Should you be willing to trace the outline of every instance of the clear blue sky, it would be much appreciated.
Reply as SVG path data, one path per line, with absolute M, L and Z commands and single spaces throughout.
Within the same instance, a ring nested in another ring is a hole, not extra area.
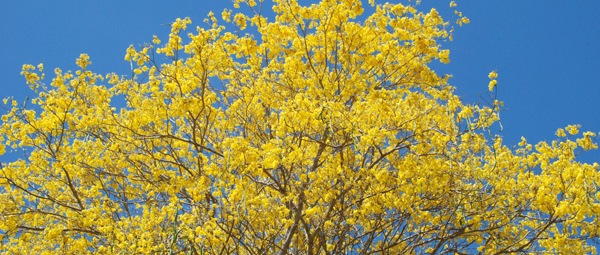
M 500 135 L 504 136 L 506 145 L 518 144 L 522 135 L 531 143 L 554 139 L 555 130 L 570 124 L 582 124 L 582 130 L 600 132 L 600 46 L 600 25 L 597 16 L 600 11 L 600 1 L 511 1 L 475 1 L 457 0 L 458 7 L 472 23 L 455 28 L 454 41 L 443 44 L 451 53 L 448 65 L 434 64 L 438 73 L 455 75 L 450 81 L 465 102 L 477 102 L 479 93 L 486 95 L 489 71 L 498 70 L 499 98 L 508 109 L 501 114 L 504 130 Z M 232 8 L 231 2 L 226 0 L 164 1 L 50 1 L 33 0 L 29 1 L 0 1 L 0 98 L 11 96 L 19 100 L 35 95 L 29 89 L 20 73 L 22 65 L 44 63 L 47 76 L 46 83 L 50 83 L 54 68 L 59 67 L 63 70 L 76 70 L 75 59 L 82 53 L 88 53 L 93 63 L 88 69 L 101 74 L 113 72 L 119 74 L 131 73 L 129 63 L 124 60 L 125 50 L 130 44 L 138 45 L 149 42 L 155 34 L 164 41 L 168 37 L 169 27 L 161 25 L 170 23 L 179 17 L 191 17 L 194 26 L 203 25 L 202 21 L 211 10 L 219 16 L 223 8 Z M 448 0 L 423 0 L 419 10 L 426 12 L 435 6 L 446 20 L 453 15 Z M 600 151 L 592 151 L 581 155 L 580 160 L 589 163 L 600 161 Z M 364 7 L 371 7 L 364 0 Z

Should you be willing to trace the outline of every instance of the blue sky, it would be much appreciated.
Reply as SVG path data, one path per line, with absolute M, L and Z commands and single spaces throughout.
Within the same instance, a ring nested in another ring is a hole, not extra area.
M 457 9 L 470 19 L 471 23 L 455 29 L 454 41 L 441 44 L 450 50 L 450 64 L 432 64 L 437 73 L 454 75 L 450 83 L 457 88 L 456 94 L 462 96 L 464 102 L 480 102 L 479 94 L 486 95 L 489 71 L 495 70 L 499 73 L 498 98 L 505 103 L 506 111 L 501 113 L 504 132 L 495 132 L 503 136 L 507 145 L 517 145 L 522 135 L 531 143 L 553 139 L 557 129 L 572 124 L 581 124 L 584 131 L 600 131 L 600 71 L 600 24 L 595 17 L 600 11 L 600 1 L 475 1 L 457 0 Z M 22 65 L 44 63 L 47 83 L 51 81 L 54 68 L 59 67 L 63 70 L 76 70 L 75 60 L 82 53 L 87 53 L 93 63 L 88 69 L 101 74 L 111 73 L 124 74 L 130 73 L 129 63 L 124 60 L 125 51 L 131 44 L 138 45 L 151 41 L 153 34 L 166 41 L 170 29 L 165 25 L 180 17 L 191 17 L 193 27 L 200 24 L 210 10 L 219 15 L 223 9 L 232 7 L 231 1 L 207 0 L 183 1 L 50 1 L 33 0 L 29 1 L 0 1 L 0 78 L 0 98 L 12 96 L 21 102 L 26 96 L 33 96 L 20 73 Z M 453 13 L 448 1 L 436 0 L 423 0 L 418 10 L 426 12 L 435 6 L 445 19 L 450 19 Z M 600 151 L 592 151 L 580 155 L 579 160 L 588 163 L 599 162 Z M 366 0 L 362 5 L 369 7 Z M 315 1 L 299 1 L 309 3 Z

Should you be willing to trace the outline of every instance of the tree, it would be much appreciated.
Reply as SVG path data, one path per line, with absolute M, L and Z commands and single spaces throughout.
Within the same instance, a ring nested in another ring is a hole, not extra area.
M 443 21 L 435 10 L 423 15 L 412 6 L 388 4 L 377 6 L 377 11 L 360 23 L 357 19 L 363 12 L 360 0 L 329 0 L 304 8 L 293 0 L 274 0 L 275 21 L 269 23 L 252 0 L 246 1 L 254 17 L 225 10 L 221 18 L 236 28 L 232 34 L 210 13 L 207 21 L 210 27 L 189 35 L 189 43 L 184 47 L 182 34 L 191 20 L 176 19 L 166 44 L 157 39 L 141 48 L 129 47 L 125 60 L 138 64 L 129 78 L 112 74 L 103 76 L 87 70 L 91 62 L 85 53 L 76 61 L 81 70 L 65 72 L 57 69 L 50 86 L 43 85 L 43 66 L 24 65 L 22 73 L 39 96 L 29 102 L 36 105 L 31 110 L 11 99 L 13 105 L 2 118 L 0 152 L 7 146 L 25 151 L 25 157 L 0 167 L 0 217 L 1 249 L 5 254 L 81 253 L 120 254 L 162 253 L 179 254 L 488 254 L 532 252 L 592 253 L 600 231 L 600 166 L 576 162 L 578 152 L 596 148 L 594 133 L 586 132 L 577 140 L 579 125 L 557 130 L 558 139 L 533 146 L 524 139 L 517 147 L 508 147 L 489 129 L 498 121 L 502 103 L 492 96 L 489 105 L 463 104 L 448 83 L 449 75 L 439 76 L 427 66 L 433 59 L 448 63 L 449 52 L 439 45 L 451 36 L 451 23 Z M 249 23 L 256 28 L 255 35 L 241 35 Z M 491 72 L 489 89 L 495 91 L 497 73 Z M 111 99 L 125 98 L 126 105 L 117 109 Z M 456 22 L 469 23 L 461 15 Z

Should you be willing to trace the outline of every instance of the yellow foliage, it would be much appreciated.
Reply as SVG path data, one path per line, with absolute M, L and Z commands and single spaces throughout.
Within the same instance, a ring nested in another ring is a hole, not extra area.
M 57 68 L 50 87 L 41 85 L 43 66 L 24 65 L 22 73 L 33 89 L 44 88 L 34 100 L 38 111 L 28 110 L 14 102 L 0 125 L 0 154 L 11 148 L 26 148 L 26 158 L 0 166 L 0 250 L 5 254 L 81 254 L 326 254 L 505 253 L 546 252 L 582 254 L 595 251 L 586 241 L 600 235 L 599 167 L 575 161 L 578 151 L 597 148 L 594 133 L 584 132 L 582 139 L 568 140 L 580 132 L 577 124 L 558 131 L 559 140 L 531 145 L 523 138 L 516 150 L 509 148 L 489 129 L 498 122 L 501 102 L 492 97 L 489 108 L 466 104 L 454 95 L 447 76 L 440 77 L 427 66 L 433 60 L 449 63 L 449 51 L 437 44 L 453 32 L 434 9 L 427 13 L 417 12 L 415 7 L 389 3 L 377 6 L 376 11 L 360 23 L 355 19 L 364 13 L 361 0 L 325 1 L 311 6 L 300 6 L 296 0 L 274 0 L 275 20 L 223 10 L 221 18 L 240 29 L 255 29 L 254 36 L 226 32 L 211 12 L 208 17 L 209 28 L 189 34 L 190 44 L 182 45 L 181 35 L 191 20 L 177 19 L 163 45 L 156 35 L 152 44 L 140 49 L 128 47 L 125 59 L 132 62 L 132 77 L 96 74 L 88 70 L 90 59 L 85 53 L 76 61 L 81 70 L 66 73 Z M 127 104 L 118 108 L 110 100 L 117 95 L 124 95 Z M 234 8 L 243 2 L 251 7 L 263 1 L 235 0 Z M 489 89 L 496 87 L 497 72 L 491 72 Z M 171 60 L 161 64 L 154 54 L 162 54 Z M 460 14 L 459 25 L 470 22 Z

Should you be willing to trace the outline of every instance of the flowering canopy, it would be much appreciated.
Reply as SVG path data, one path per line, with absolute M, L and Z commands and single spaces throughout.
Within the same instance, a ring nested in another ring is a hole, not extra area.
M 275 21 L 269 21 L 257 11 L 253 17 L 225 10 L 220 17 L 236 29 L 228 33 L 211 11 L 206 21 L 211 27 L 188 34 L 189 43 L 184 45 L 183 33 L 191 21 L 177 18 L 165 43 L 155 36 L 153 42 L 140 48 L 129 47 L 125 59 L 137 65 L 129 77 L 112 74 L 102 76 L 89 70 L 91 62 L 85 53 L 76 62 L 81 69 L 71 73 L 56 69 L 50 86 L 43 85 L 43 66 L 25 65 L 22 73 L 39 96 L 31 100 L 34 110 L 13 102 L 0 127 L 0 154 L 7 148 L 23 149 L 26 157 L 0 166 L 0 250 L 6 254 L 96 253 L 103 254 L 177 253 L 194 254 L 323 254 L 512 253 L 534 251 L 580 254 L 595 251 L 592 242 L 600 232 L 599 167 L 575 161 L 578 151 L 598 148 L 590 131 L 574 141 L 579 125 L 557 130 L 558 140 L 530 146 L 524 138 L 517 148 L 505 147 L 500 136 L 493 136 L 490 127 L 499 121 L 500 102 L 494 99 L 487 107 L 462 103 L 448 83 L 450 75 L 440 76 L 427 66 L 433 60 L 449 63 L 449 51 L 439 45 L 446 39 L 452 40 L 451 23 L 443 21 L 435 9 L 425 14 L 399 4 L 380 4 L 372 15 L 357 22 L 363 11 L 360 0 L 326 0 L 305 8 L 294 0 L 274 0 Z M 110 99 L 125 98 L 126 105 L 117 109 Z M 498 74 L 491 72 L 489 90 L 494 91 Z M 245 3 L 255 11 L 254 0 L 236 1 Z M 458 24 L 470 22 L 457 12 Z M 241 32 L 255 26 L 253 35 Z M 161 54 L 171 60 L 159 64 Z

